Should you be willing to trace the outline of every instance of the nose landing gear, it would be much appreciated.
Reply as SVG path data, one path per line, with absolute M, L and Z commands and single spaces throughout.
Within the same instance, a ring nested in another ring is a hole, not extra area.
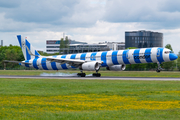
M 159 62 L 157 62 L 158 66 L 158 68 L 156 70 L 157 74 L 158 73 L 162 70 L 161 66 Z

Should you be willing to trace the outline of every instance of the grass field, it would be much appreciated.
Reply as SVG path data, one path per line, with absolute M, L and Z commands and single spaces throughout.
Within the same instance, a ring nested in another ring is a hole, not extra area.
M 160 71 L 162 72 L 158 73 L 155 71 L 99 71 L 100 74 L 101 72 L 101 76 L 111 76 L 128 77 L 177 77 L 175 78 L 180 77 L 180 72 L 176 72 L 170 71 L 171 72 L 164 71 Z M 76 70 L 54 71 L 37 70 L 0 70 L 0 75 L 39 75 L 43 73 L 55 74 L 56 73 L 78 73 L 81 71 Z M 94 73 L 94 71 L 84 71 L 87 75 L 90 74 Z
M 68 119 L 73 120 L 92 120 L 97 119 L 101 120 L 108 119 L 118 119 L 137 120 L 135 119 L 150 120 L 154 119 L 157 120 L 162 120 L 166 119 L 179 120 L 180 116 L 180 81 L 114 81 L 92 80 L 57 80 L 45 79 L 47 80 L 39 79 L 0 79 L 0 119 L 44 119 L 59 119 L 64 120 Z

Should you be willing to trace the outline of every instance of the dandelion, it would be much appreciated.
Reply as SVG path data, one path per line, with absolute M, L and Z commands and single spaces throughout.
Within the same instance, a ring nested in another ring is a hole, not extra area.
M 26 112 L 31 110 L 35 110 L 40 112 L 49 111 L 55 112 L 56 111 L 64 111 L 68 112 L 73 111 L 96 110 L 112 110 L 133 109 L 145 109 L 156 110 L 154 109 L 161 110 L 179 108 L 180 108 L 180 101 L 176 100 L 172 101 L 151 101 L 137 100 L 137 98 L 127 97 L 116 95 L 109 95 L 89 94 L 79 94 L 75 95 L 71 95 L 51 96 L 46 97 L 36 96 L 1 96 L 0 99 L 0 104 L 3 106 L 2 109 L 11 111 L 14 110 L 20 112 Z

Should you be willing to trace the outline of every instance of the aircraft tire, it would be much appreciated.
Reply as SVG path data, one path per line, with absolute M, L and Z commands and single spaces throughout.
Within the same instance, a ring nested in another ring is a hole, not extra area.
M 85 77 L 86 75 L 87 74 L 83 73 L 82 72 L 81 77 Z
M 161 71 L 157 69 L 156 72 L 159 73 Z
M 99 73 L 93 73 L 93 77 L 101 77 L 101 74 Z
M 87 75 L 84 73 L 78 73 L 77 76 L 80 77 L 85 77 Z

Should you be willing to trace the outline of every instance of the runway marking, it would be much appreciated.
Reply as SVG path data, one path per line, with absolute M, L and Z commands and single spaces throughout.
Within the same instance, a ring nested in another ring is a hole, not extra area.
M 80 80 L 138 80 L 153 81 L 180 81 L 180 78 L 167 78 L 151 77 L 146 78 L 148 77 L 105 77 L 107 76 L 103 77 L 91 77 L 93 76 L 82 77 L 72 76 L 74 77 L 70 76 L 71 77 L 65 76 L 19 76 L 9 75 L 11 76 L 5 75 L 0 75 L 0 78 L 7 78 L 22 79 L 65 79 Z

